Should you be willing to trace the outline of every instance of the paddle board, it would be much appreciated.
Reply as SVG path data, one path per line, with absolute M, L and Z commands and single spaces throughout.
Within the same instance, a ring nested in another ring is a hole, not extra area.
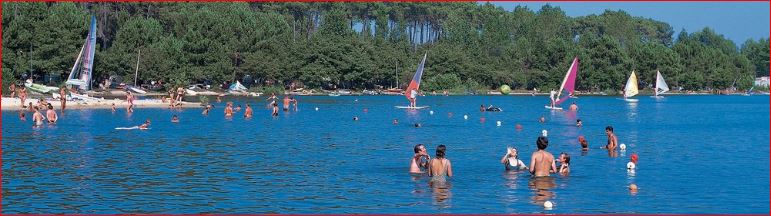
M 429 108 L 429 106 L 420 106 L 416 107 L 406 106 L 395 106 L 396 108 L 403 109 L 420 109 Z
M 545 106 L 546 109 L 558 110 L 562 110 L 564 108 L 558 107 Z

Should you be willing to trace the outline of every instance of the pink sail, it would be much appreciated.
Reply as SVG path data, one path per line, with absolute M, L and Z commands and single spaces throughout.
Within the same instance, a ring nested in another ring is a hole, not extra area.
M 563 81 L 559 92 L 557 96 L 559 98 L 555 102 L 555 106 L 556 106 L 567 100 L 575 91 L 575 82 L 579 66 L 579 61 L 577 57 L 575 57 Z M 563 97 L 559 97 L 563 95 Z

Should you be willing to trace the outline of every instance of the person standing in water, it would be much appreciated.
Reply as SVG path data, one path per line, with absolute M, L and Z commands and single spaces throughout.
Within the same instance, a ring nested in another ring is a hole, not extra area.
M 283 111 L 289 111 L 289 108 L 291 100 L 288 96 L 285 95 L 283 99 Z
M 66 89 L 65 87 L 61 87 L 59 90 L 60 97 L 61 107 L 62 112 L 64 112 L 66 105 L 66 98 L 67 94 Z
M 39 112 L 39 108 L 38 107 L 34 107 L 34 113 L 32 118 L 33 122 L 33 126 L 39 126 L 43 125 L 43 123 L 45 119 L 45 117 Z
M 562 152 L 564 153 L 561 153 L 558 159 L 559 163 L 560 161 L 559 173 L 563 175 L 565 175 L 569 173 L 570 171 L 569 167 L 570 165 L 570 156 L 566 153 Z
M 529 172 L 536 177 L 541 177 L 548 176 L 552 173 L 556 172 L 557 170 L 553 155 L 545 150 L 548 146 L 548 140 L 545 136 L 541 136 L 537 139 L 536 143 L 538 150 L 532 154 L 531 159 Z
M 575 102 L 571 102 L 573 103 L 569 106 L 569 110 L 573 111 L 577 111 L 578 109 L 578 107 Z
M 422 144 L 418 144 L 414 146 L 414 153 L 413 157 L 410 162 L 410 173 L 413 174 L 420 174 L 425 172 L 424 170 L 428 168 L 428 162 L 431 158 L 430 157 L 427 153 L 425 146 Z
M 588 142 L 585 138 L 584 136 L 579 136 L 578 139 L 578 141 L 582 148 L 582 151 L 588 151 L 589 147 L 588 149 Z
M 436 158 L 429 160 L 428 173 L 432 178 L 430 182 L 435 183 L 445 182 L 446 180 L 445 176 L 452 177 L 453 174 L 452 171 L 451 161 L 445 158 L 446 154 L 446 145 L 439 145 L 436 150 L 436 155 L 435 153 Z
M 245 107 L 244 117 L 247 118 L 251 118 L 253 114 L 253 111 L 250 105 L 248 104 L 250 103 L 246 103 L 246 109 Z
M 56 112 L 54 110 L 53 106 L 49 104 L 48 106 L 48 110 L 47 110 L 46 114 L 48 121 L 48 123 L 56 123 L 57 119 L 58 121 L 58 116 Z
M 127 107 L 127 112 L 133 112 L 134 103 L 134 99 L 133 94 L 129 91 L 127 91 L 127 96 L 126 94 L 127 101 L 129 104 L 128 109 Z
M 232 104 L 231 102 L 228 102 L 224 111 L 225 115 L 225 117 L 231 117 L 233 115 L 233 111 Z
M 297 109 L 298 101 L 296 98 L 292 97 L 290 98 L 293 105 L 294 111 L 295 111 L 299 110 Z
M 112 112 L 116 112 L 116 107 L 114 103 L 113 102 L 111 108 Z
M 607 137 L 607 143 L 605 147 L 603 147 L 609 150 L 607 151 L 615 151 L 618 145 L 618 140 L 613 130 L 614 130 L 612 126 L 607 126 L 605 129 L 605 130 Z
M 272 114 L 270 114 L 274 117 L 277 117 L 279 112 L 279 110 L 277 102 L 274 100 L 275 101 L 271 102 L 272 108 Z
M 507 147 L 507 152 L 503 157 L 501 160 L 501 163 L 504 164 L 505 170 L 519 170 L 528 169 L 528 168 L 524 163 L 523 161 L 518 158 L 518 152 L 516 148 L 512 147 Z

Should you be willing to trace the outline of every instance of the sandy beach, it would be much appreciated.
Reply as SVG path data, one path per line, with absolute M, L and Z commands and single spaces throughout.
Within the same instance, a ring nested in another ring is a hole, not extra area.
M 67 109 L 80 109 L 84 108 L 95 109 L 110 109 L 114 103 L 117 109 L 125 109 L 128 105 L 127 101 L 119 99 L 95 99 L 97 100 L 87 102 L 83 101 L 67 101 Z M 161 108 L 168 107 L 170 103 L 157 99 L 144 99 L 142 100 L 134 100 L 135 108 Z M 20 98 L 15 98 L 3 97 L 0 106 L 0 110 L 7 111 L 18 110 L 22 108 Z M 182 102 L 181 107 L 186 108 L 201 107 L 200 103 L 194 102 Z M 46 99 L 48 103 L 51 103 L 56 109 L 60 109 L 60 100 Z M 29 102 L 36 104 L 39 99 L 27 99 L 25 103 L 29 104 Z

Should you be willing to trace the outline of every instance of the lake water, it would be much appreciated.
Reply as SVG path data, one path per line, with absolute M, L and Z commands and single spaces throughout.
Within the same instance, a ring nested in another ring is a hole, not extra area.
M 769 96 L 670 96 L 659 101 L 644 95 L 635 104 L 617 98 L 583 96 L 575 100 L 580 106 L 578 113 L 546 110 L 547 97 L 513 96 L 421 96 L 418 103 L 432 108 L 414 111 L 393 108 L 407 103 L 403 96 L 299 96 L 299 112 L 283 112 L 276 118 L 271 117 L 263 98 L 225 98 L 239 104 L 251 102 L 256 109 L 253 119 L 244 119 L 241 112 L 232 118 L 224 118 L 222 102 L 206 117 L 200 110 L 139 109 L 131 115 L 120 109 L 114 113 L 106 109 L 67 110 L 56 125 L 32 129 L 30 117 L 22 123 L 12 111 L 2 114 L 2 213 L 314 213 L 702 213 L 769 213 Z M 506 172 L 499 162 L 508 145 L 518 147 L 522 161 L 528 162 L 542 129 L 547 129 L 551 145 L 546 149 L 556 155 L 564 151 L 572 156 L 570 175 L 535 181 L 528 172 Z M 413 145 L 423 143 L 433 157 L 436 146 L 444 144 L 454 172 L 449 189 L 432 189 L 427 178 L 408 175 L 408 167 Z M 604 127 L 613 125 L 619 140 L 629 148 L 615 157 L 599 147 L 605 144 Z M 638 170 L 633 174 L 628 173 L 625 166 L 633 152 L 639 154 Z M 149 117 L 153 122 L 150 130 L 117 130 L 113 128 L 139 125 Z M 492 104 L 504 108 L 503 112 L 479 112 L 479 104 Z M 576 139 L 581 134 L 588 139 L 591 149 L 583 154 Z M 556 204 L 552 210 L 545 210 L 541 205 L 546 199 Z M 635 194 L 626 188 L 632 182 L 640 187 Z M 169 123 L 173 114 L 180 115 L 181 123 Z M 574 127 L 576 118 L 583 119 L 583 128 Z M 543 125 L 537 121 L 542 114 L 548 120 Z M 420 129 L 410 125 L 417 122 L 424 124 Z M 523 130 L 515 130 L 515 124 L 522 124 Z

